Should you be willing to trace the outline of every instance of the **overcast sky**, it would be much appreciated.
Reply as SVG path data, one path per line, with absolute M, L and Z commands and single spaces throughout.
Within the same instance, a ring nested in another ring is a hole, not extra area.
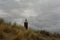
M 29 23 L 29 27 L 36 29 L 39 29 L 37 30 L 41 29 L 42 26 L 42 29 L 49 30 L 49 31 L 53 31 L 60 32 L 60 0 L 0 0 L 0 17 L 5 18 L 3 19 L 13 22 L 17 21 L 16 22 L 23 25 L 24 19 L 27 18 Z

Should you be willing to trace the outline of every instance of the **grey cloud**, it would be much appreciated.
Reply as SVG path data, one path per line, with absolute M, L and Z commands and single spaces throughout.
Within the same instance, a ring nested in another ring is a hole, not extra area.
M 6 17 L 3 18 L 6 19 L 10 21 L 12 21 L 16 19 L 19 19 L 15 21 L 18 21 L 20 19 L 24 21 L 25 17 L 26 16 L 22 16 L 21 17 L 22 13 L 26 13 L 24 11 L 28 9 L 29 10 L 31 10 L 35 13 L 33 14 L 37 14 L 37 16 L 35 17 L 30 17 L 28 18 L 29 24 L 29 26 L 33 27 L 34 29 L 38 29 L 39 28 L 40 29 L 42 27 L 44 29 L 53 31 L 52 30 L 56 31 L 54 30 L 59 31 L 60 27 L 59 28 L 60 24 L 60 0 L 21 0 L 18 2 L 14 0 L 0 0 L 0 10 L 3 10 L 3 12 L 7 13 Z M 29 15 L 29 12 L 28 13 Z M 1 13 L 0 12 L 0 14 L 1 14 Z M 11 16 L 8 16 L 9 15 Z M 22 23 L 23 23 L 23 22 L 22 21 Z

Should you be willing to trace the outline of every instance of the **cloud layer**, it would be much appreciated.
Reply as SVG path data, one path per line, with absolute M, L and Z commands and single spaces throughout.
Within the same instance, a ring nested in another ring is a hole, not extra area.
M 40 31 L 41 28 L 46 30 L 53 31 L 59 31 L 60 27 L 60 0 L 0 0 L 0 17 L 1 17 L 9 21 L 13 21 L 12 22 L 16 21 L 18 23 L 23 24 L 25 18 L 28 18 L 29 26 L 30 27 L 34 28 L 35 29 L 39 29 Z

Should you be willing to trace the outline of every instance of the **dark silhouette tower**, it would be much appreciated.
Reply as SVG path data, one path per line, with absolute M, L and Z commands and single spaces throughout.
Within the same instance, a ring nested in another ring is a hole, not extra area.
M 28 28 L 28 23 L 27 19 L 25 19 L 24 26 L 27 30 Z

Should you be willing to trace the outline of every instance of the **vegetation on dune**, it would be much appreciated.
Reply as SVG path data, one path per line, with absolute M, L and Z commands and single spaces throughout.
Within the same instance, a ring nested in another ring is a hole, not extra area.
M 4 23 L 6 22 L 2 19 L 0 19 L 0 40 L 60 40 L 60 34 L 55 33 L 53 34 L 48 32 L 44 30 L 43 32 L 43 30 L 37 31 L 33 31 L 32 29 L 26 30 L 23 26 L 19 25 L 18 26 L 15 22 L 13 25 L 10 23 Z

